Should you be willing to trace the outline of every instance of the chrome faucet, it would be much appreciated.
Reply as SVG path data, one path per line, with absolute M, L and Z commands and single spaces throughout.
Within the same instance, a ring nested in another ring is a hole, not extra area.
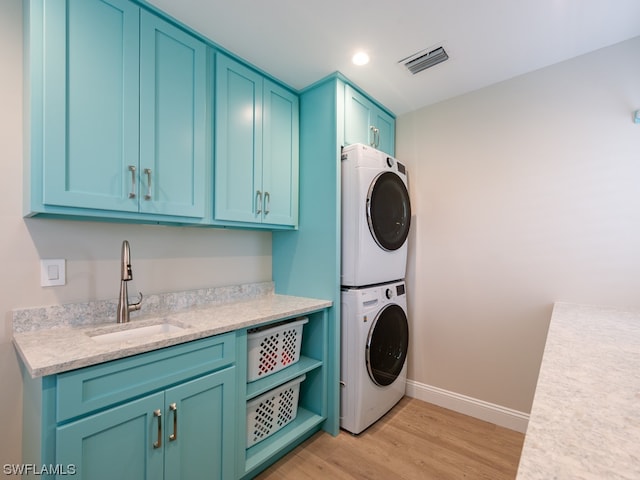
M 128 241 L 124 240 L 122 245 L 121 258 L 121 278 L 120 291 L 117 309 L 117 323 L 128 323 L 130 319 L 129 313 L 133 311 L 140 310 L 143 296 L 142 293 L 139 293 L 139 302 L 132 304 L 128 304 L 128 295 L 127 282 L 133 279 L 130 257 L 130 250 Z

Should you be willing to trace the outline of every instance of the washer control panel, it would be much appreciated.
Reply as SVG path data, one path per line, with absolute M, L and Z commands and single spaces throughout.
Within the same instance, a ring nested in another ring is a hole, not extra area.
M 379 309 L 381 305 L 385 305 L 390 303 L 403 302 L 406 300 L 403 298 L 406 294 L 405 283 L 401 281 L 399 282 L 358 288 L 352 289 L 343 287 L 342 292 L 352 292 L 357 296 L 358 302 L 364 313 Z
M 388 300 L 391 300 L 392 298 L 405 295 L 405 283 L 400 283 L 395 285 L 391 285 L 383 288 L 384 297 Z

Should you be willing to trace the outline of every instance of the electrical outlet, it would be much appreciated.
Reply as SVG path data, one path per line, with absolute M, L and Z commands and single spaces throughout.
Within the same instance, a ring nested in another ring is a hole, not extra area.
M 45 287 L 48 286 L 60 286 L 66 284 L 66 268 L 65 259 L 41 259 L 41 286 Z

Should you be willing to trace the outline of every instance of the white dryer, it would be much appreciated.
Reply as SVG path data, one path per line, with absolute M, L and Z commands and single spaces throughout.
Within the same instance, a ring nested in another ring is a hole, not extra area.
M 363 286 L 404 279 L 406 270 L 407 250 L 407 238 L 410 226 L 411 212 L 406 167 L 394 158 L 374 148 L 361 144 L 354 144 L 344 148 L 342 152 L 342 241 L 341 286 Z
M 344 429 L 355 434 L 360 433 L 390 410 L 405 395 L 406 373 L 406 359 L 409 340 L 405 283 L 401 281 L 363 288 L 343 289 L 341 293 L 341 402 L 340 425 Z

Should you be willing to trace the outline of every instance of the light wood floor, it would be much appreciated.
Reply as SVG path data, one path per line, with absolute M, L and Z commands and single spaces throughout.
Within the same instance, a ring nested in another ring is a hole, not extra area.
M 471 479 L 510 480 L 515 478 L 524 438 L 522 434 L 418 400 L 405 397 L 382 419 L 357 437 L 342 430 L 336 438 L 324 432 L 319 432 L 256 478 L 262 480 L 356 480 L 365 479 L 378 480 Z

